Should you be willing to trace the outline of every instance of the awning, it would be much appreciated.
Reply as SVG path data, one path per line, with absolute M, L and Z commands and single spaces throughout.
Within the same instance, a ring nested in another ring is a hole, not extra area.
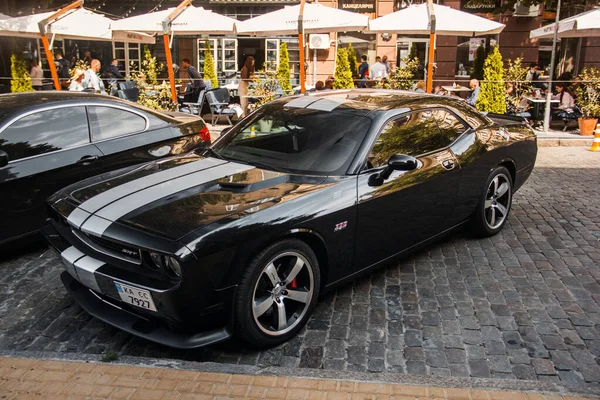
M 558 38 L 568 38 L 600 36 L 600 8 L 596 8 L 594 9 L 559 21 Z M 530 34 L 530 39 L 553 38 L 556 23 L 552 23 L 532 31 Z
M 304 33 L 324 33 L 348 31 L 362 31 L 367 28 L 368 22 L 368 16 L 361 14 L 342 10 L 318 4 L 311 3 L 305 5 L 303 22 L 304 26 Z M 236 22 L 236 29 L 238 34 L 248 34 L 260 36 L 279 35 L 291 35 L 298 34 L 298 18 L 300 6 L 297 5 L 293 6 L 287 6 L 281 9 L 240 22 Z
M 478 36 L 496 34 L 500 33 L 505 27 L 505 25 L 497 22 L 445 6 L 433 4 L 436 20 L 436 28 L 435 32 L 437 35 L 454 36 Z M 406 8 L 370 21 L 369 26 L 369 32 L 394 33 L 412 35 L 429 35 L 429 18 L 427 4 L 412 5 Z

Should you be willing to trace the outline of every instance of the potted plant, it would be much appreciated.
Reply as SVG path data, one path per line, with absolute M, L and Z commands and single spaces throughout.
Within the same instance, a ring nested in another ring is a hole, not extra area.
M 577 83 L 574 91 L 576 104 L 582 115 L 578 120 L 580 132 L 582 136 L 592 136 L 600 115 L 600 71 L 594 67 L 590 68 L 585 67 L 576 78 Z

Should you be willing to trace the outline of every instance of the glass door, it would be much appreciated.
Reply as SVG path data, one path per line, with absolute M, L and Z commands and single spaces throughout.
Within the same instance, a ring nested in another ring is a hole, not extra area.
M 237 57 L 237 50 L 238 44 L 237 39 L 224 38 L 222 41 L 222 72 L 225 79 L 235 78 L 238 70 Z
M 265 39 L 265 64 L 264 64 L 266 72 L 276 72 L 279 65 L 280 50 L 279 39 Z

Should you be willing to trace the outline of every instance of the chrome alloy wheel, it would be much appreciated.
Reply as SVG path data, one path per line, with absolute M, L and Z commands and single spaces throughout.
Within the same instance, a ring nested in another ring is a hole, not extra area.
M 288 332 L 300 323 L 309 308 L 314 290 L 314 281 L 313 272 L 310 264 L 306 258 L 297 252 L 286 252 L 278 255 L 267 264 L 261 273 L 254 288 L 252 310 L 255 322 L 262 332 L 271 336 L 279 336 Z
M 509 178 L 504 174 L 500 173 L 494 177 L 490 183 L 486 194 L 484 207 L 485 219 L 487 226 L 491 229 L 496 229 L 504 223 L 508 215 L 511 203 L 511 198 L 512 194 L 511 189 L 511 184 Z

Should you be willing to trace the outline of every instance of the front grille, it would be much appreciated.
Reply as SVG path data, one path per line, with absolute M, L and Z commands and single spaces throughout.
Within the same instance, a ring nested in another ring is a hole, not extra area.
M 83 242 L 93 249 L 97 251 L 116 258 L 136 264 L 142 264 L 142 259 L 141 250 L 134 247 L 96 236 L 86 234 L 80 231 L 73 229 L 73 233 Z

